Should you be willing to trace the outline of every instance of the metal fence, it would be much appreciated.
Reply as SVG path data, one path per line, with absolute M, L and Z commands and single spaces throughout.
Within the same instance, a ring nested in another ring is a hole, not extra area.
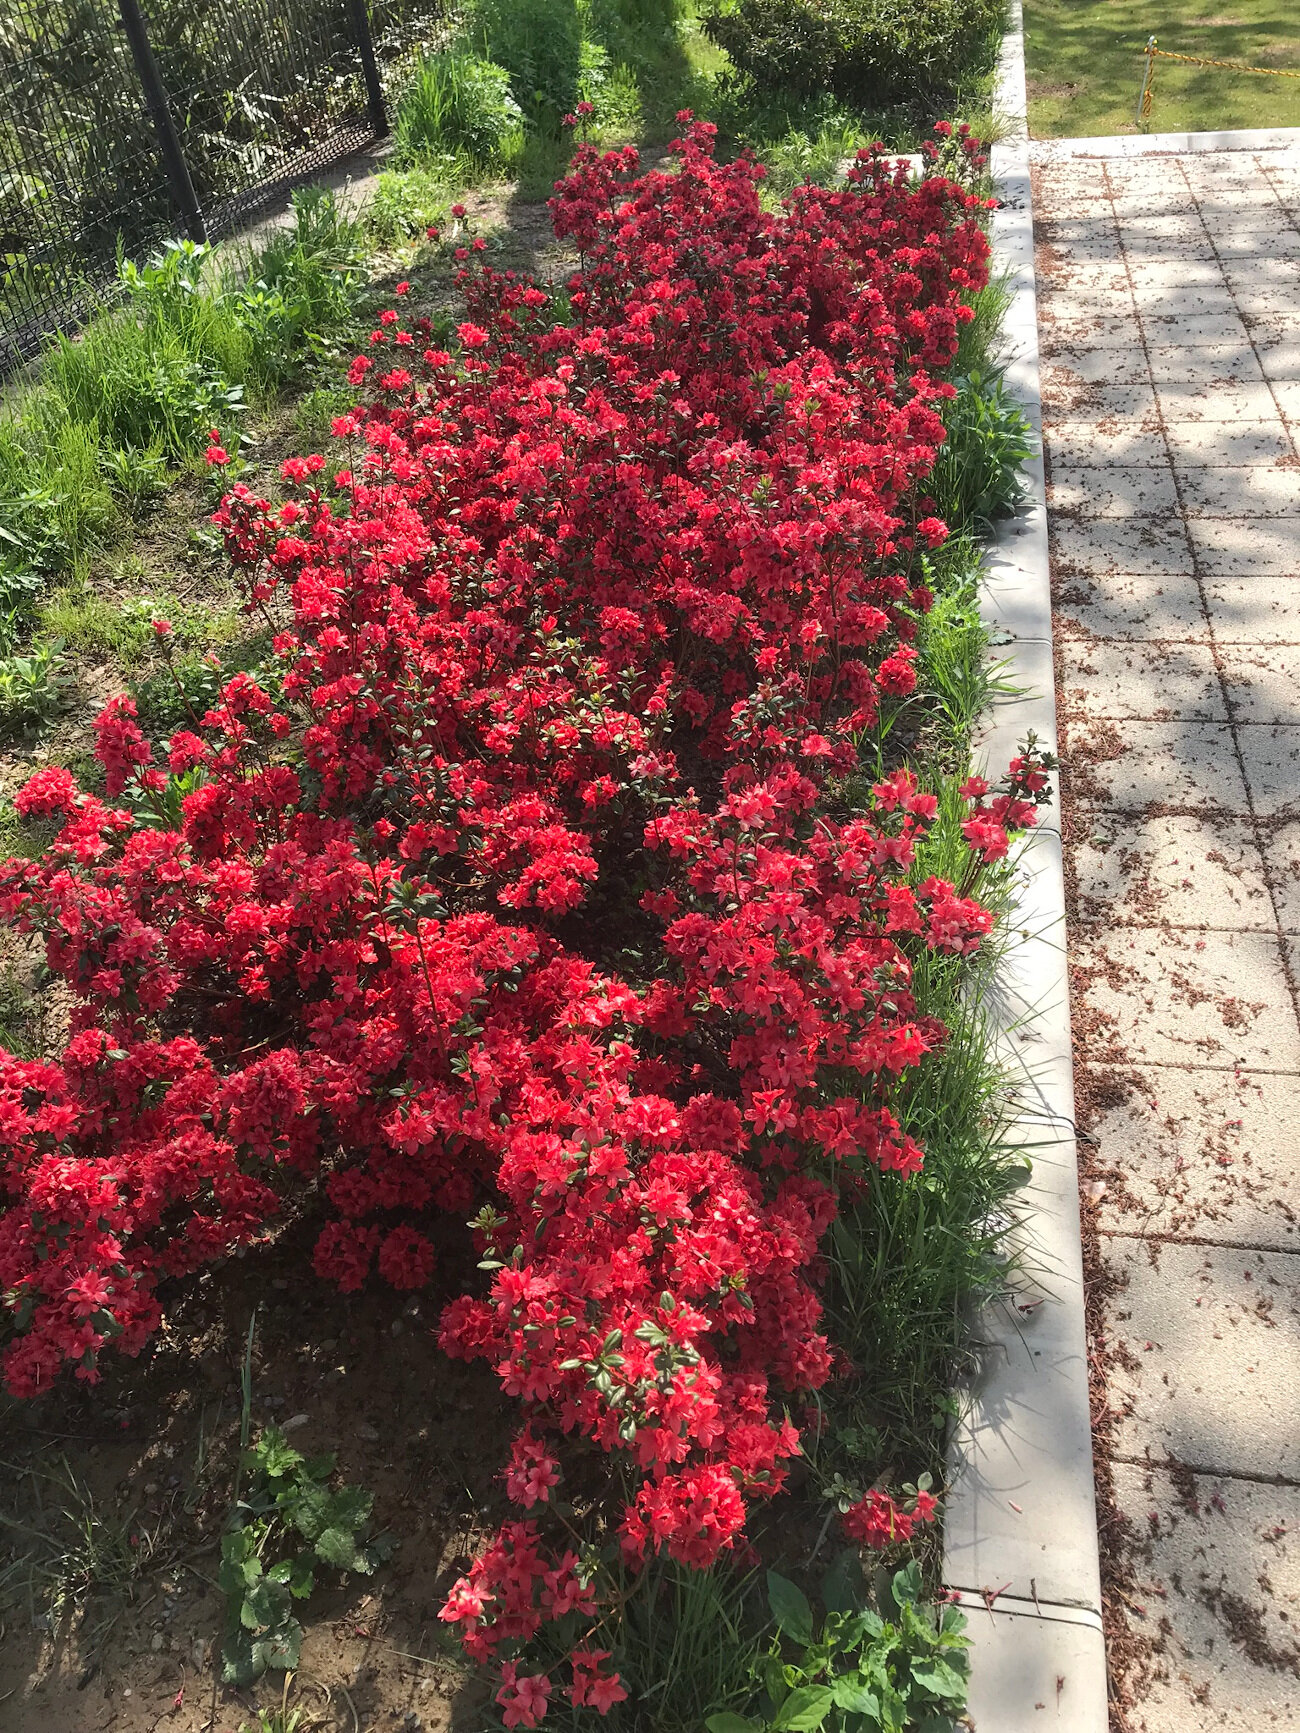
M 354 151 L 384 129 L 382 74 L 420 41 L 437 42 L 445 31 L 449 0 L 154 0 L 6 0 L 0 11 L 0 372 L 35 353 L 47 332 L 75 323 L 115 275 L 117 250 L 138 255 L 170 233 L 221 235 L 297 181 Z

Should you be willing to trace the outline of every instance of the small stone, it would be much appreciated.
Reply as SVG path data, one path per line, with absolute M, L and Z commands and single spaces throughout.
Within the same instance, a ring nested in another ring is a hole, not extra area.
M 164 1643 L 164 1637 L 163 1632 L 159 1631 L 154 1633 L 151 1639 L 151 1649 L 154 1653 L 158 1653 L 162 1651 Z
M 308 1424 L 310 1416 L 306 1413 L 297 1413 L 287 1418 L 282 1424 L 281 1430 L 286 1434 Z
M 379 1430 L 371 1424 L 363 1422 L 355 1427 L 355 1431 L 358 1437 L 367 1442 L 377 1442 L 381 1436 Z

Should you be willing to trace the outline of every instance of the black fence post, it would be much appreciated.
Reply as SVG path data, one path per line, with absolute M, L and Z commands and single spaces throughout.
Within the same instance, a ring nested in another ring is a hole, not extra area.
M 118 7 L 158 141 L 163 161 L 190 238 L 201 245 L 207 242 L 206 225 L 184 157 L 179 135 L 172 117 L 167 95 L 152 50 L 138 0 L 118 0 Z
M 376 60 L 366 0 L 348 0 L 366 87 L 370 119 L 376 136 L 382 138 L 389 134 L 389 126 L 382 86 Z

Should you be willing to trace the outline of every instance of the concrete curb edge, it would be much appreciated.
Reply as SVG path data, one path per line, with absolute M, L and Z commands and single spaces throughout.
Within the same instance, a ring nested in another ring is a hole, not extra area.
M 1095 137 L 1032 140 L 1029 147 L 1030 161 L 1034 163 L 1073 159 L 1133 159 L 1148 156 L 1179 155 L 1240 151 L 1261 152 L 1294 149 L 1300 141 L 1300 128 L 1246 129 L 1216 132 L 1166 133 L 1142 135 L 1102 135 Z
M 1107 1733 L 1108 1712 L 1093 1474 L 1076 1154 L 1059 806 L 1054 800 L 1020 856 L 1015 938 L 1000 968 L 995 990 L 1001 1052 L 1016 1080 L 1013 1132 L 1032 1159 L 1032 1176 L 1018 1203 L 1020 1258 L 1011 1295 L 980 1318 L 981 1370 L 949 1450 L 944 1579 L 968 1611 L 973 1648 L 969 1716 L 978 1733 Z M 1041 453 L 1028 467 L 1026 498 L 1017 515 L 1001 526 L 988 553 L 983 611 L 996 643 L 1005 646 L 1009 677 L 1023 693 L 994 703 L 978 747 L 996 777 L 1029 731 L 1055 750 L 1056 728 L 1045 480 L 1042 457 L 1036 297 L 1021 5 L 1013 0 L 999 70 L 997 107 L 1009 135 L 992 149 L 992 171 L 1002 201 L 990 224 L 997 271 L 1005 272 L 1014 295 L 1005 322 L 1008 388 L 1025 409 Z

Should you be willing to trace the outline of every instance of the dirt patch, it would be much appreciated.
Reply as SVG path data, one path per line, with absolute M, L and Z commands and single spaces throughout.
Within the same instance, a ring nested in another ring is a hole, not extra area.
M 433 1340 L 438 1298 L 411 1302 L 394 1293 L 343 1297 L 304 1272 L 313 1236 L 304 1222 L 277 1243 L 232 1260 L 169 1298 L 167 1323 L 143 1363 L 111 1365 L 94 1392 L 79 1387 L 0 1411 L 5 1549 L 0 1575 L 5 1638 L 0 1650 L 0 1726 L 12 1733 L 235 1733 L 262 1706 L 280 1702 L 282 1675 L 240 1694 L 216 1683 L 223 1607 L 215 1582 L 239 1439 L 241 1365 L 250 1315 L 257 1305 L 251 1408 L 253 1424 L 289 1424 L 291 1441 L 306 1453 L 337 1451 L 342 1477 L 375 1493 L 374 1523 L 398 1544 L 377 1575 L 325 1582 L 297 1610 L 307 1635 L 289 1702 L 305 1706 L 302 1732 L 353 1733 L 355 1725 L 435 1730 L 463 1725 L 479 1694 L 436 1618 L 441 1600 L 499 1515 L 495 1479 L 513 1420 L 490 1372 L 449 1362 Z

